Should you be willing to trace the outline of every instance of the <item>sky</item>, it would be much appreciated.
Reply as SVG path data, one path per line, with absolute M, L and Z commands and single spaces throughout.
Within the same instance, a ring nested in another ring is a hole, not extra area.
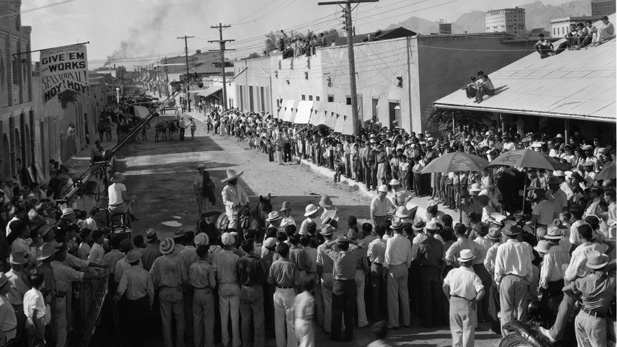
M 263 52 L 264 34 L 282 29 L 305 32 L 310 29 L 317 32 L 329 29 L 342 29 L 345 25 L 339 5 L 318 6 L 317 2 L 326 0 L 29 0 L 22 3 L 22 25 L 32 26 L 32 50 L 89 41 L 88 48 L 89 68 L 101 67 L 108 61 L 131 69 L 135 66 L 145 66 L 165 57 L 184 54 L 184 39 L 177 39 L 185 35 L 195 37 L 188 39 L 189 55 L 198 50 L 218 50 L 218 44 L 207 41 L 219 39 L 219 31 L 210 27 L 219 23 L 232 26 L 223 31 L 223 38 L 236 40 L 227 44 L 227 49 L 237 49 L 227 54 L 230 59 L 246 57 L 253 52 Z M 355 9 L 353 18 L 357 33 L 374 31 L 413 16 L 434 20 L 455 21 L 461 14 L 475 10 L 487 10 L 520 5 L 532 2 L 534 0 L 380 0 L 372 3 L 362 3 Z M 542 0 L 546 4 L 554 5 L 568 2 L 571 0 Z M 33 60 L 38 61 L 38 54 L 33 54 Z

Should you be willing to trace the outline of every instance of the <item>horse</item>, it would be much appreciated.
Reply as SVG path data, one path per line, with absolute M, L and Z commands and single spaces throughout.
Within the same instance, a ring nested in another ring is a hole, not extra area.
M 168 129 L 166 121 L 160 121 L 155 124 L 155 142 L 164 141 L 168 140 L 167 139 L 167 129 Z
M 240 242 L 244 239 L 244 231 L 253 230 L 259 233 L 264 232 L 267 226 L 266 220 L 267 216 L 273 209 L 271 202 L 271 193 L 267 197 L 259 196 L 259 203 L 251 210 L 246 206 L 240 207 L 240 208 L 236 222 L 237 229 L 239 236 L 236 240 Z M 230 222 L 226 213 L 222 213 L 218 218 L 215 225 L 219 232 L 221 233 L 227 230 Z
M 170 141 L 173 141 L 174 139 L 174 134 L 178 131 L 179 127 L 179 121 L 175 120 L 173 121 L 169 121 L 167 124 L 167 128 L 169 133 L 169 137 Z

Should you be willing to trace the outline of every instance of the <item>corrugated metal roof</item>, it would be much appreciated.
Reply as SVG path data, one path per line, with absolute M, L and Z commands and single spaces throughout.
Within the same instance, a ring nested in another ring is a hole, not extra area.
M 616 73 L 615 68 L 616 40 L 614 39 L 599 46 L 575 51 L 565 51 L 560 54 L 543 59 L 535 52 L 491 74 L 490 77 L 497 91 L 496 95 L 486 98 L 480 103 L 475 103 L 475 99 L 468 99 L 464 90 L 459 90 L 436 101 L 435 106 L 439 108 L 447 108 L 544 116 L 548 117 L 571 118 L 608 122 L 616 122 Z M 609 16 L 611 22 L 615 21 L 615 14 Z M 564 40 L 554 42 L 555 48 Z M 601 23 L 595 23 L 597 28 Z

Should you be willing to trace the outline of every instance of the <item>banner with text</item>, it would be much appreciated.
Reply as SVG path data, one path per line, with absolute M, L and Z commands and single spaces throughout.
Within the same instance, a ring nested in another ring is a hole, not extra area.
M 82 44 L 66 46 L 42 50 L 40 55 L 41 71 L 40 75 L 42 84 L 43 99 L 45 103 L 64 91 L 68 90 L 86 94 L 89 90 L 88 74 L 87 55 L 87 50 L 86 46 Z

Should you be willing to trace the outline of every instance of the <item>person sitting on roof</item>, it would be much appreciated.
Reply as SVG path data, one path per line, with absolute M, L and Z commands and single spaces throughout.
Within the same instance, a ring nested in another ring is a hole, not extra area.
M 484 74 L 483 71 L 479 71 L 478 74 L 478 79 L 482 81 L 481 82 L 477 88 L 476 101 L 478 103 L 482 102 L 484 94 L 491 96 L 495 95 L 495 89 L 493 84 L 489 77 L 489 76 Z
M 534 49 L 539 53 L 542 59 L 543 59 L 552 55 L 553 55 L 554 48 L 552 44 L 549 40 L 545 39 L 544 34 L 543 35 L 542 33 L 538 35 L 539 41 L 534 45 Z
M 570 29 L 568 33 L 564 36 L 565 41 L 561 43 L 558 47 L 554 52 L 554 56 L 566 50 L 567 49 L 571 50 L 577 43 L 578 41 L 578 33 L 577 29 L 576 24 L 570 24 Z
M 598 30 L 597 34 L 596 39 L 591 46 L 597 46 L 615 37 L 615 29 L 613 24 L 609 22 L 607 15 L 602 18 L 602 24 Z

